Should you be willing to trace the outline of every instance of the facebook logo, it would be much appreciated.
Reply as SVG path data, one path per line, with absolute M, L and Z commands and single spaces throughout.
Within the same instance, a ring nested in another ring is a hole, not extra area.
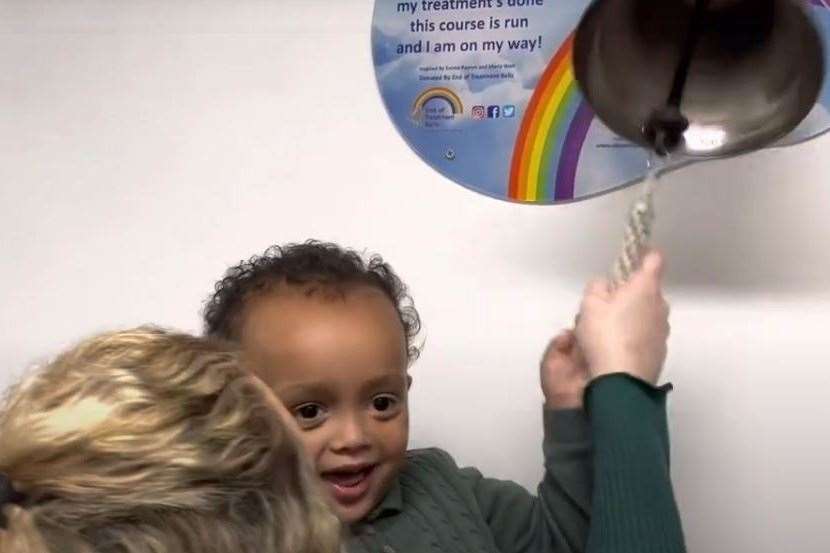
M 499 118 L 501 114 L 501 110 L 500 106 L 496 105 L 490 105 L 487 109 L 487 114 L 489 119 Z

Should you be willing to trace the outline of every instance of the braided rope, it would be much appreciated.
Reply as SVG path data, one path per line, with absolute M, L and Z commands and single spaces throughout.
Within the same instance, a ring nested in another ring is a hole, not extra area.
M 635 201 L 630 210 L 627 225 L 625 229 L 622 249 L 612 269 L 612 285 L 616 287 L 627 281 L 632 273 L 636 271 L 640 264 L 644 253 L 648 247 L 655 218 L 653 199 L 654 186 L 656 182 L 656 175 L 651 171 L 645 182 L 645 186 L 639 198 Z

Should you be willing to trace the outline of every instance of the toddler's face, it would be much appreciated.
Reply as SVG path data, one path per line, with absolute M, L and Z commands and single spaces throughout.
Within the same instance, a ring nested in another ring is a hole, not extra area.
M 283 402 L 300 428 L 300 438 L 313 461 L 337 515 L 345 523 L 357 522 L 367 516 L 384 497 L 404 462 L 408 438 L 407 361 L 405 337 L 394 305 L 381 291 L 367 286 L 350 288 L 344 296 L 331 297 L 320 291 L 307 297 L 303 288 L 284 286 L 275 292 L 252 300 L 245 314 L 241 332 L 242 344 L 262 378 Z

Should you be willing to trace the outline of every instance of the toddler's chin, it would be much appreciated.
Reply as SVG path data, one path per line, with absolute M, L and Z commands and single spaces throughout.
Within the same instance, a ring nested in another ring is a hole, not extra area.
M 344 524 L 349 525 L 355 524 L 365 519 L 372 511 L 375 505 L 356 505 L 344 506 L 333 502 L 333 510 L 338 519 Z

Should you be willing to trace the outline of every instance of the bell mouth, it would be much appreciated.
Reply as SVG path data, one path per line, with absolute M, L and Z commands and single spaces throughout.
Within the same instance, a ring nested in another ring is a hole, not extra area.
M 758 149 L 771 143 L 795 128 L 814 107 L 824 79 L 824 54 L 820 35 L 802 6 L 793 0 L 595 0 L 584 14 L 576 32 L 574 47 L 574 72 L 582 92 L 602 122 L 618 135 L 647 148 L 692 157 L 723 157 Z

